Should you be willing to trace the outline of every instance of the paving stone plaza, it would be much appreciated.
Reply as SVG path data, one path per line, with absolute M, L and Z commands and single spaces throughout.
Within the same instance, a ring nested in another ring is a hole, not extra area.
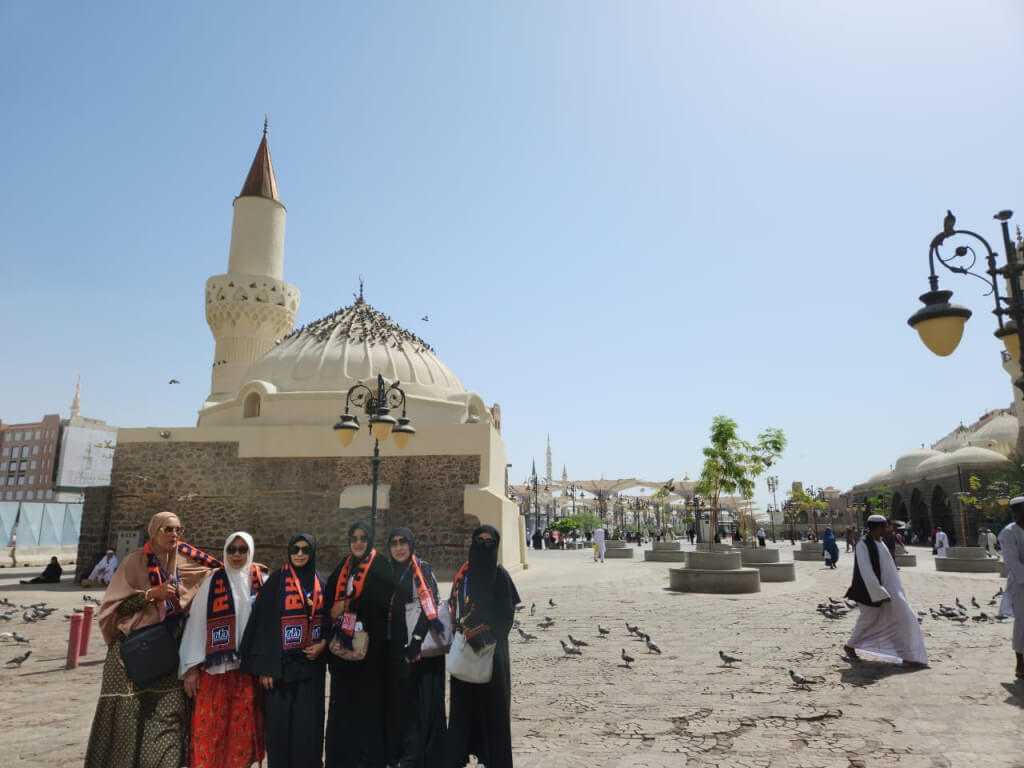
M 742 595 L 685 594 L 667 591 L 669 563 L 619 559 L 596 565 L 589 550 L 530 552 L 531 568 L 514 576 L 527 608 L 519 613 L 524 628 L 539 638 L 526 642 L 512 631 L 514 764 L 522 768 L 628 768 L 676 766 L 1020 766 L 1024 685 L 1014 684 L 1009 622 L 957 624 L 924 616 L 923 627 L 932 667 L 918 671 L 869 660 L 850 665 L 839 657 L 856 615 L 829 621 L 814 610 L 817 603 L 840 598 L 850 582 L 853 554 L 843 554 L 834 572 L 812 562 L 797 562 L 796 582 L 763 584 L 761 593 Z M 68 622 L 60 617 L 83 604 L 82 594 L 100 594 L 64 584 L 47 590 L 18 584 L 27 569 L 4 569 L 0 571 L 0 594 L 17 603 L 45 601 L 62 609 L 41 624 L 7 621 L 0 631 L 16 630 L 31 640 L 32 656 L 21 668 L 0 668 L 4 694 L 0 701 L 1 743 L 7 768 L 81 765 L 99 688 L 104 646 L 95 627 L 90 652 L 76 671 L 64 670 Z M 1004 581 L 994 574 L 938 573 L 929 549 L 915 548 L 919 566 L 900 571 L 910 602 L 919 611 L 976 597 L 983 609 Z M 641 626 L 663 650 L 658 656 L 625 630 L 625 622 Z M 581 657 L 564 658 L 558 641 L 570 635 L 587 643 Z M 788 669 L 825 679 L 804 691 L 791 684 Z M 743 658 L 731 669 L 718 660 L 718 650 Z M 3 640 L 4 661 L 21 651 Z M 779 544 L 782 561 L 793 559 L 789 544 Z M 545 615 L 556 621 L 548 631 L 536 627 Z M 629 669 L 620 660 L 622 649 L 636 660 Z M 598 623 L 612 631 L 604 640 L 598 636 Z

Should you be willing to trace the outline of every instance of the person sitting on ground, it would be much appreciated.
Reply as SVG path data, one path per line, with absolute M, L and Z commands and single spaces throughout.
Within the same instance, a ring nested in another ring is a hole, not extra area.
M 110 583 L 114 573 L 118 566 L 118 559 L 113 549 L 108 549 L 105 555 L 96 564 L 87 578 L 83 579 L 81 583 L 83 587 L 88 587 L 105 586 Z
M 62 573 L 62 568 L 59 564 L 57 557 L 51 557 L 49 564 L 40 575 L 31 579 L 23 579 L 19 582 L 23 584 L 46 583 L 59 583 Z

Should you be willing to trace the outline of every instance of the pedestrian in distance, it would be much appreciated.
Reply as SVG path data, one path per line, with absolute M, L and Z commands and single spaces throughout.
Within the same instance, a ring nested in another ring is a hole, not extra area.
M 1000 607 L 1000 614 L 1014 617 L 1012 648 L 1016 656 L 1015 677 L 1019 680 L 1024 679 L 1024 495 L 1011 499 L 1010 507 L 1014 520 L 1002 529 L 999 535 L 999 542 L 1007 572 L 1007 578 Z

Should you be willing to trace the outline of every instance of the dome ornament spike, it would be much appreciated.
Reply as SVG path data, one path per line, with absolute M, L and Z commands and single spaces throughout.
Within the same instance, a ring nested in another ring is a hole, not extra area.
M 266 138 L 268 129 L 268 116 L 266 113 L 265 116 L 263 130 L 263 134 L 264 138 Z

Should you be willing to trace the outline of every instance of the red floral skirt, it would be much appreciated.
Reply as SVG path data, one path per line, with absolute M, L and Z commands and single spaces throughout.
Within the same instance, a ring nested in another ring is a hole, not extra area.
M 193 768 L 246 768 L 263 760 L 265 752 L 261 710 L 255 676 L 233 670 L 222 674 L 212 675 L 202 672 L 198 692 L 193 703 L 189 765 Z

